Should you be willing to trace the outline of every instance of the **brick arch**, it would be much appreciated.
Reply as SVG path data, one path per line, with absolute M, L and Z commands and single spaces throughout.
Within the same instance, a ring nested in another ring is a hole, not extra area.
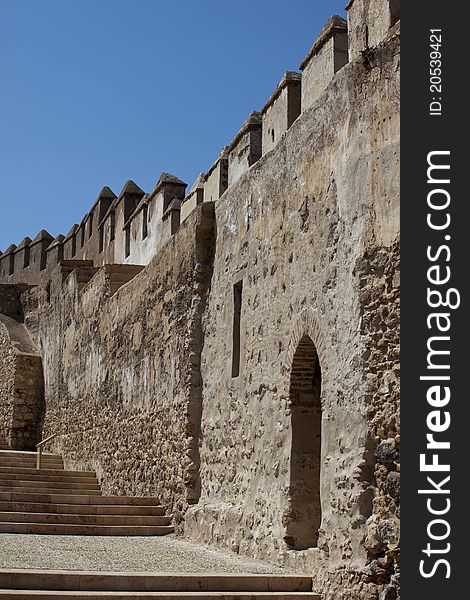
M 322 464 L 321 460 L 322 450 L 322 396 L 323 374 L 322 357 L 325 358 L 325 350 L 321 342 L 323 338 L 314 315 L 311 311 L 303 311 L 295 324 L 288 351 L 289 369 L 289 400 L 291 433 L 290 452 L 290 473 L 288 493 L 288 505 L 283 517 L 284 531 L 284 541 L 291 550 L 302 550 L 317 547 L 322 517 L 321 479 Z
M 328 380 L 328 365 L 326 347 L 324 341 L 325 338 L 322 326 L 318 318 L 318 314 L 312 309 L 305 309 L 300 314 L 294 324 L 286 355 L 285 364 L 283 371 L 285 374 L 290 376 L 295 354 L 302 339 L 307 336 L 311 339 L 315 347 L 321 367 L 322 373 L 322 387 L 325 388 L 325 385 Z

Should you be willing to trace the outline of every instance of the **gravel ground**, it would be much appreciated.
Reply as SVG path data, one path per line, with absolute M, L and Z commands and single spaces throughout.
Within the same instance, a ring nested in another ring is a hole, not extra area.
M 0 568 L 11 568 L 57 570 L 128 571 L 179 572 L 250 573 L 256 574 L 267 573 L 285 573 L 286 569 L 209 549 L 172 536 L 150 537 L 65 536 L 59 535 L 52 536 L 17 534 L 0 534 Z

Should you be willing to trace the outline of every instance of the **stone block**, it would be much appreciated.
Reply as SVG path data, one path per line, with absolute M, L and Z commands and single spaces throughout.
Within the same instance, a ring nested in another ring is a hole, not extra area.
M 226 190 L 228 186 L 228 148 L 225 146 L 205 176 L 204 183 L 204 202 L 213 202 L 219 199 Z
M 302 78 L 301 74 L 293 71 L 287 71 L 269 99 L 261 111 L 262 117 L 262 154 L 265 154 L 275 147 L 284 134 L 301 113 L 301 84 Z
M 302 73 L 302 111 L 306 110 L 315 103 L 317 99 L 321 96 L 334 76 L 348 61 L 348 46 L 347 24 L 345 20 L 338 16 L 332 16 L 322 30 L 318 38 L 307 54 L 300 66 Z
M 262 154 L 262 117 L 260 112 L 252 112 L 246 120 L 230 145 L 228 149 L 228 186 L 232 184 L 260 158 Z
M 346 6 L 348 15 L 349 59 L 351 61 L 357 59 L 365 49 L 375 47 L 385 40 L 390 30 L 400 19 L 400 0 L 350 0 Z

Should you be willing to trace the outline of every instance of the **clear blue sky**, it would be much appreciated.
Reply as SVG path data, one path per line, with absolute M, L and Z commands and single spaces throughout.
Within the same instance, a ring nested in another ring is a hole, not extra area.
M 261 108 L 286 70 L 296 70 L 329 15 L 344 13 L 345 0 L 239 0 L 228 2 L 209 0 L 0 0 L 0 250 L 12 243 L 18 244 L 28 234 L 32 239 L 42 227 L 53 235 L 66 234 L 74 222 L 79 222 L 105 184 L 118 194 L 126 179 L 132 179 L 146 191 L 151 191 L 161 171 L 170 171 L 191 185 L 198 173 L 207 169 L 225 144 L 229 143 L 251 110 Z

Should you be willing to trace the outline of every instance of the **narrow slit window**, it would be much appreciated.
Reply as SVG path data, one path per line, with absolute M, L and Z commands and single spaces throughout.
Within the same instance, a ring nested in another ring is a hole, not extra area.
M 47 254 L 45 250 L 41 249 L 40 264 L 40 269 L 41 271 L 46 269 L 47 263 Z
M 113 241 L 115 238 L 115 214 L 113 211 L 110 216 L 110 241 Z
M 232 377 L 234 378 L 238 377 L 240 372 L 241 342 L 241 317 L 242 295 L 243 281 L 241 280 L 234 285 L 233 290 L 233 327 L 232 350 Z
M 99 229 L 99 252 L 102 253 L 104 248 L 104 229 L 103 224 Z
M 83 224 L 81 231 L 81 239 L 80 243 L 82 249 L 83 248 L 85 243 L 85 224 Z
M 9 261 L 9 275 L 13 275 L 14 274 L 15 258 L 14 254 L 10 254 Z
M 142 215 L 143 213 L 142 222 L 142 239 L 143 239 L 147 238 L 148 234 L 148 205 L 144 205 L 143 208 Z
M 23 268 L 25 268 L 29 267 L 30 263 L 30 248 L 27 246 L 26 245 L 24 252 L 24 257 Z
M 125 256 L 127 259 L 130 255 L 130 237 L 131 239 L 130 231 L 130 227 L 127 227 L 125 230 Z
M 91 238 L 93 233 L 93 211 L 91 211 L 90 214 L 89 221 L 88 238 Z

